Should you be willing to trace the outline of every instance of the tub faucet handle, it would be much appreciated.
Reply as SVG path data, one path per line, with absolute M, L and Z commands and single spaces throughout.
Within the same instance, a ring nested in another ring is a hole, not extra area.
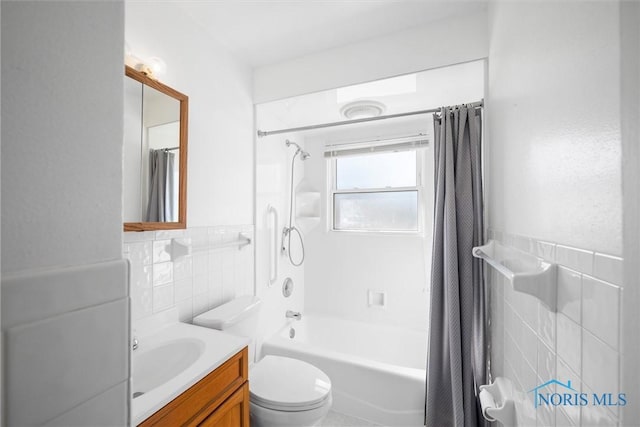
M 302 314 L 299 312 L 295 312 L 291 310 L 287 310 L 286 313 L 286 317 L 288 318 L 292 318 L 297 320 L 301 320 Z

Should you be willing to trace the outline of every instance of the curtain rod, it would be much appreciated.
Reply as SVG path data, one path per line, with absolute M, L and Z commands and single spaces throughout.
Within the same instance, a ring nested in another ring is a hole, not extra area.
M 402 117 L 422 114 L 435 113 L 439 112 L 442 108 L 433 108 L 431 109 L 414 111 L 374 117 L 327 123 L 284 129 L 269 131 L 264 131 L 258 130 L 257 133 L 258 137 L 262 137 L 279 134 L 293 132 L 311 130 L 338 126 L 382 120 Z M 467 104 L 460 104 L 465 105 L 471 108 L 483 107 L 483 100 Z M 456 106 L 444 107 L 447 108 L 454 108 L 461 105 L 454 105 Z

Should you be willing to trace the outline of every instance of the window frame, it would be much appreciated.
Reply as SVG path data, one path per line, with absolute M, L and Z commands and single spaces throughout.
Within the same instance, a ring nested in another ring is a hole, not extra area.
M 423 175 L 426 146 L 405 150 L 415 152 L 416 170 L 416 185 L 414 186 L 371 188 L 337 189 L 337 161 L 340 157 L 328 157 L 327 162 L 327 201 L 326 226 L 328 232 L 345 234 L 366 235 L 401 235 L 424 236 L 424 179 Z M 393 230 L 371 229 L 357 230 L 359 229 L 336 229 L 335 194 L 353 194 L 376 193 L 389 192 L 396 193 L 416 190 L 417 194 L 417 230 Z M 366 156 L 369 154 L 361 154 L 353 156 Z M 377 154 L 381 154 L 385 151 L 378 151 Z M 389 154 L 396 150 L 389 150 Z

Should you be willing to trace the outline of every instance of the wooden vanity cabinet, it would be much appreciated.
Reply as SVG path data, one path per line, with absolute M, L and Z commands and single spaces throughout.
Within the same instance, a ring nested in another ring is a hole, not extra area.
M 139 425 L 141 427 L 209 426 L 222 427 L 249 427 L 248 349 L 246 347 L 180 395 Z

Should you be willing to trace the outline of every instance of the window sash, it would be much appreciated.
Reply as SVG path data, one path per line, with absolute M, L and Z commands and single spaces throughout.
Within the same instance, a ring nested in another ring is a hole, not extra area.
M 419 188 L 419 186 L 408 186 L 404 187 L 396 187 L 374 188 L 365 188 L 343 189 L 337 189 L 332 191 L 332 194 L 337 194 L 360 193 L 370 193 L 393 192 L 398 192 L 417 191 Z
M 327 158 L 333 158 L 347 156 L 360 156 L 370 154 L 376 154 L 388 152 L 409 151 L 416 151 L 419 149 L 428 147 L 429 141 L 425 138 L 404 142 L 384 144 L 383 143 L 375 144 L 368 143 L 364 144 L 343 144 L 328 146 L 326 146 L 324 156 Z
M 418 188 L 408 188 L 410 189 L 396 190 L 370 191 L 364 191 L 334 192 L 332 196 L 332 201 L 333 219 L 332 230 L 340 232 L 366 232 L 389 233 L 420 233 L 420 211 L 421 195 Z M 383 226 L 377 227 L 338 227 L 338 209 L 336 209 L 336 197 L 347 194 L 380 194 L 383 193 L 391 194 L 410 193 L 415 193 L 415 201 L 416 217 L 415 228 L 387 227 Z
M 419 234 L 423 232 L 423 197 L 422 176 L 424 157 L 421 149 L 414 148 L 416 152 L 416 186 L 402 187 L 368 188 L 337 189 L 337 157 L 327 158 L 328 178 L 327 183 L 329 191 L 329 199 L 327 204 L 328 218 L 327 230 L 332 232 L 345 233 L 353 232 L 356 233 L 384 233 L 395 234 L 393 233 Z M 399 192 L 402 191 L 415 191 L 417 194 L 417 229 L 406 230 L 368 229 L 344 229 L 336 228 L 336 219 L 335 194 L 362 193 Z
M 334 165 L 334 188 L 338 191 L 357 189 L 358 190 L 384 188 L 393 188 L 414 187 L 418 185 L 419 179 L 419 152 L 415 150 L 411 150 L 404 153 L 390 152 L 375 153 L 377 160 L 367 160 L 368 155 L 352 156 L 350 161 L 344 158 L 337 158 L 333 159 Z M 383 167 L 400 167 L 404 172 L 408 172 L 404 165 L 411 165 L 414 170 L 414 175 L 404 175 L 404 179 L 385 178 L 372 168 L 372 161 L 375 165 L 376 161 Z M 360 175 L 360 178 L 352 176 L 348 173 L 351 171 L 369 172 L 365 175 Z M 340 180 L 340 172 L 344 173 Z M 375 185 L 384 185 L 384 187 L 373 186 Z M 411 157 L 409 161 L 407 155 Z

